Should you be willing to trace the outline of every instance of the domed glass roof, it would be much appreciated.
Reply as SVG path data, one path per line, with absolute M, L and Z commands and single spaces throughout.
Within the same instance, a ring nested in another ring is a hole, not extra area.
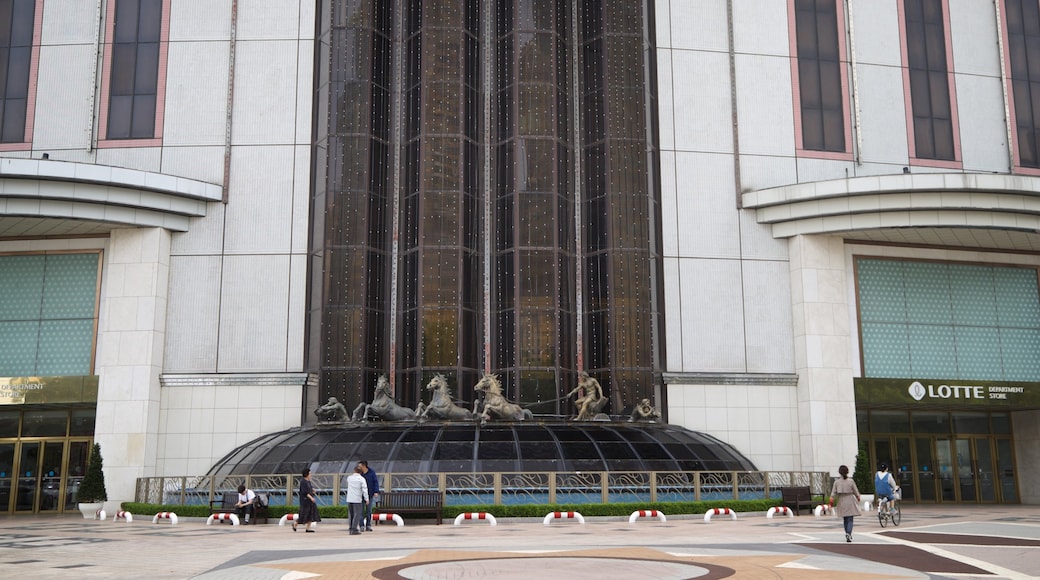
M 468 422 L 387 422 L 324 424 L 295 428 L 262 436 L 234 450 L 215 464 L 208 474 L 213 476 L 299 473 L 306 467 L 317 473 L 347 473 L 362 459 L 378 463 L 381 472 L 416 473 L 457 472 L 698 471 L 756 471 L 754 464 L 731 446 L 709 435 L 669 424 L 617 422 L 524 421 L 480 424 Z

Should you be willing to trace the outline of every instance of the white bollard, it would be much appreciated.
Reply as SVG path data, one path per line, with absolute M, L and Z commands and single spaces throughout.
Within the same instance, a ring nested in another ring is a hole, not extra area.
M 158 523 L 159 519 L 169 519 L 172 525 L 177 525 L 178 521 L 177 515 L 173 512 L 159 512 L 153 517 L 152 524 Z
M 662 522 L 666 522 L 666 516 L 657 510 L 639 510 L 634 512 L 630 515 L 629 522 L 630 524 L 635 522 L 639 517 L 655 517 Z
M 127 523 L 132 523 L 133 517 L 131 513 L 126 511 L 117 511 L 113 517 L 113 522 L 117 522 L 119 518 L 124 518 Z
M 822 504 L 815 507 L 814 510 L 814 517 L 820 517 L 826 514 L 833 514 L 833 507 L 828 504 Z
M 575 519 L 580 525 L 585 523 L 583 516 L 578 512 L 549 512 L 543 520 L 543 525 L 549 525 L 552 519 Z
M 705 522 L 710 522 L 713 515 L 729 515 L 732 520 L 736 520 L 737 516 L 735 512 L 729 508 L 713 508 L 708 510 L 705 514 L 704 519 Z
M 470 513 L 461 513 L 457 515 L 454 521 L 454 525 L 458 526 L 463 520 L 487 520 L 491 526 L 497 526 L 497 521 L 493 515 L 485 512 L 472 512 Z
M 95 512 L 93 520 L 94 519 L 103 521 L 107 519 L 107 515 L 104 509 L 100 509 Z
M 774 514 L 778 513 L 785 514 L 789 517 L 793 519 L 794 515 L 791 509 L 785 506 L 770 507 L 766 516 L 769 519 L 773 518 Z
M 398 527 L 405 525 L 402 517 L 397 514 L 387 513 L 380 513 L 378 514 L 372 514 L 372 521 L 388 521 L 392 520 L 396 523 Z
M 233 527 L 235 526 L 239 526 L 240 524 L 237 514 L 231 513 L 220 513 L 216 514 L 211 514 L 208 518 L 206 522 L 207 526 L 211 525 L 214 521 L 230 521 Z
M 284 526 L 287 521 L 294 521 L 298 519 L 298 514 L 289 513 L 291 514 L 286 514 L 281 517 L 278 524 L 280 526 Z

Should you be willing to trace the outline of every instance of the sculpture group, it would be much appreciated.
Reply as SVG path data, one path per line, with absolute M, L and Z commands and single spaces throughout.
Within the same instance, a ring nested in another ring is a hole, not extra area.
M 420 402 L 415 410 L 400 405 L 395 401 L 386 374 L 379 376 L 371 403 L 360 402 L 348 419 L 354 422 L 365 422 L 375 419 L 387 421 L 415 421 L 436 420 L 459 421 L 478 420 L 483 424 L 492 419 L 515 421 L 532 420 L 532 412 L 518 404 L 507 400 L 503 393 L 501 384 L 496 374 L 486 373 L 474 387 L 475 399 L 471 410 L 461 406 L 452 399 L 447 379 L 443 374 L 437 374 L 430 380 L 425 389 L 433 394 L 429 404 Z M 584 372 L 580 372 L 577 386 L 564 397 L 578 396 L 574 401 L 578 413 L 571 419 L 576 421 L 609 420 L 602 412 L 608 401 L 599 382 Z M 320 421 L 341 422 L 348 420 L 347 409 L 334 397 L 329 397 L 328 402 L 313 411 Z M 651 406 L 649 399 L 643 399 L 632 411 L 629 421 L 656 421 L 661 415 Z

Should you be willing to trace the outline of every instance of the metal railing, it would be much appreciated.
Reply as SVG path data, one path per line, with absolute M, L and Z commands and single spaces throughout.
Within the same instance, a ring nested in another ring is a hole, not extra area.
M 832 478 L 827 472 L 792 471 L 746 471 L 634 472 L 498 472 L 476 473 L 388 473 L 379 475 L 383 491 L 439 491 L 445 495 L 445 505 L 585 504 L 590 503 L 693 501 L 755 499 L 780 499 L 782 486 L 808 486 L 814 495 L 827 494 Z M 204 505 L 243 484 L 255 491 L 268 494 L 269 505 L 298 505 L 299 474 L 273 474 L 269 475 L 144 477 L 137 480 L 135 502 L 169 505 Z M 312 474 L 311 483 L 318 489 L 318 505 L 345 505 L 347 473 Z

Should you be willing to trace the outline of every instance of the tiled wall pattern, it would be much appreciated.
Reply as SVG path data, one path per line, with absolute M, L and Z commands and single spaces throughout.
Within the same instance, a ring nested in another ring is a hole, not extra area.
M 1040 361 L 1034 356 L 1040 347 L 1040 299 L 1036 269 L 977 265 L 860 258 L 856 263 L 865 377 L 969 379 L 1040 381 Z
M 79 253 L 75 254 L 45 254 L 0 256 L 0 372 L 0 376 L 90 375 L 98 275 L 98 253 Z

